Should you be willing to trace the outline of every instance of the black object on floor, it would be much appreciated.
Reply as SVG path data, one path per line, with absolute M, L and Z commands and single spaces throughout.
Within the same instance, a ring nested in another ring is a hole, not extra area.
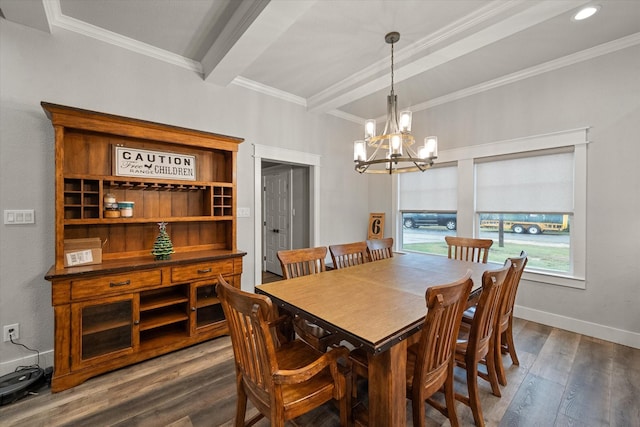
M 45 370 L 39 367 L 33 367 L 20 370 L 0 377 L 0 406 L 15 402 L 29 393 L 38 389 L 43 385 L 46 380 L 45 374 Z

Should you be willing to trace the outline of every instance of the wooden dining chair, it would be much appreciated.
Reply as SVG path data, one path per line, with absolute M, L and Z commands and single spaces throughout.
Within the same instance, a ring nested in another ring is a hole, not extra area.
M 488 260 L 489 250 L 493 243 L 493 240 L 489 239 L 466 238 L 453 236 L 445 236 L 445 240 L 448 246 L 448 258 L 481 263 L 487 263 Z
M 471 273 L 469 270 L 466 275 L 455 282 L 450 284 L 428 287 L 425 296 L 427 312 L 420 334 L 419 341 L 409 346 L 407 351 L 406 378 L 407 398 L 412 399 L 413 426 L 425 427 L 425 403 L 428 403 L 450 419 L 451 426 L 459 426 L 455 408 L 454 380 L 453 373 L 455 360 L 454 355 L 461 317 L 472 287 Z M 351 352 L 352 370 L 352 397 L 357 398 L 357 380 L 361 377 L 368 378 L 368 356 L 366 352 L 357 349 Z M 439 391 L 444 393 L 446 406 L 430 397 Z
M 434 286 L 427 289 L 426 294 L 427 315 L 421 333 L 419 342 L 409 347 L 406 370 L 407 374 L 407 397 L 412 400 L 413 426 L 425 427 L 425 402 L 429 404 L 438 410 L 450 420 L 450 424 L 454 427 L 459 425 L 455 407 L 454 380 L 453 376 L 454 364 L 454 354 L 461 316 L 470 293 L 473 283 L 470 277 L 471 273 L 467 272 L 465 276 L 456 282 L 448 285 Z M 438 391 L 444 392 L 446 406 L 431 398 Z
M 455 398 L 471 408 L 476 426 L 484 426 L 484 420 L 480 401 L 478 385 L 478 376 L 490 383 L 492 391 L 495 396 L 501 397 L 500 389 L 498 384 L 493 347 L 495 321 L 499 306 L 501 290 L 511 266 L 511 261 L 506 260 L 504 266 L 498 269 L 485 271 L 482 277 L 482 291 L 476 307 L 475 315 L 466 339 L 458 339 L 455 352 L 455 363 L 466 370 L 468 396 L 456 393 Z M 487 373 L 477 370 L 480 363 L 486 364 Z
M 320 352 L 300 340 L 282 343 L 273 332 L 282 317 L 278 317 L 276 309 L 268 297 L 242 291 L 231 286 L 219 275 L 216 290 L 229 326 L 236 368 L 237 403 L 235 426 L 252 425 L 263 417 L 268 417 L 271 426 L 284 426 L 286 421 L 299 416 L 333 399 L 339 403 L 341 425 L 346 426 L 350 421 L 350 373 L 338 364 L 339 359 L 348 360 L 348 351 L 345 347 L 335 348 L 326 353 Z M 259 413 L 245 424 L 247 399 L 251 400 Z
M 522 251 L 519 257 L 508 258 L 512 264 L 510 278 L 504 291 L 499 311 L 497 315 L 494 348 L 498 379 L 501 385 L 507 385 L 505 370 L 502 361 L 502 352 L 508 352 L 514 365 L 519 365 L 519 361 L 516 354 L 512 328 L 513 318 L 513 310 L 518 287 L 525 267 L 528 261 L 528 257 L 526 252 Z
M 496 366 L 498 381 L 503 386 L 507 385 L 506 375 L 502 361 L 502 353 L 508 353 L 514 365 L 520 365 L 516 352 L 514 343 L 512 326 L 513 318 L 513 309 L 517 291 L 521 277 L 528 260 L 528 256 L 526 251 L 522 251 L 519 257 L 508 258 L 511 263 L 511 267 L 502 289 L 499 305 L 499 310 L 496 316 L 496 324 L 494 332 L 494 358 Z M 463 324 L 471 324 L 475 315 L 476 306 L 472 306 L 463 312 Z
M 329 250 L 333 263 L 333 268 L 338 269 L 345 268 L 366 263 L 370 259 L 367 250 L 367 243 L 363 241 L 353 243 L 330 245 Z
M 316 274 L 326 271 L 325 259 L 327 252 L 327 247 L 314 247 L 280 251 L 277 252 L 277 256 L 280 262 L 283 273 L 284 280 Z M 296 334 L 319 351 L 325 351 L 328 347 L 339 344 L 340 338 L 323 328 L 297 316 L 293 317 L 293 328 Z
M 325 259 L 327 252 L 327 247 L 315 247 L 313 248 L 306 248 L 278 251 L 277 256 L 281 265 L 284 279 L 289 279 L 301 276 L 305 276 L 326 271 Z
M 377 261 L 379 260 L 393 257 L 393 249 L 392 251 L 394 239 L 391 237 L 387 238 L 379 239 L 370 239 L 366 241 L 367 246 L 370 260 L 373 261 Z

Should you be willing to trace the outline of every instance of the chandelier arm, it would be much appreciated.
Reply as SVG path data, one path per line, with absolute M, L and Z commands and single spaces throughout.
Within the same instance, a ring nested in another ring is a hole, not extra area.
M 374 151 L 371 156 L 367 159 L 367 163 L 368 162 L 375 158 L 377 154 L 380 149 L 381 147 L 382 149 L 383 143 L 382 145 L 381 143 L 377 145 Z

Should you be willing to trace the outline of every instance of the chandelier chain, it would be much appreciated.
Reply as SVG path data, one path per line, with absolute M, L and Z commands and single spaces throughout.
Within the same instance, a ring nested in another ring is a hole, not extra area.
M 394 43 L 391 43 L 391 94 L 393 97 L 394 93 Z

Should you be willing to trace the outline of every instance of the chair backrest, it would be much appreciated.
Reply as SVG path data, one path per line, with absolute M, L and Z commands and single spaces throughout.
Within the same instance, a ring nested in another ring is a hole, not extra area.
M 325 260 L 327 252 L 327 247 L 316 247 L 314 248 L 308 248 L 278 251 L 277 256 L 281 264 L 284 278 L 289 279 L 297 277 L 320 273 L 326 271 Z
M 485 356 L 489 350 L 489 345 L 495 326 L 495 321 L 499 306 L 501 290 L 511 266 L 511 261 L 507 259 L 503 267 L 498 269 L 485 271 L 482 277 L 482 291 L 476 307 L 474 318 L 469 333 L 467 352 L 475 352 L 478 360 Z
M 472 287 L 471 273 L 469 270 L 466 275 L 455 282 L 450 284 L 430 287 L 426 292 L 426 299 L 427 313 L 421 334 L 413 377 L 413 391 L 424 387 L 425 395 L 429 396 L 437 391 L 446 381 L 448 364 L 452 362 L 452 355 L 455 350 L 456 341 L 463 313 Z
M 365 241 L 360 242 L 350 243 L 344 244 L 330 245 L 329 250 L 333 263 L 333 268 L 338 269 L 349 267 L 366 263 L 368 260 L 367 245 Z
M 393 238 L 389 237 L 390 238 L 376 239 L 371 239 L 366 241 L 367 246 L 370 260 L 375 261 L 379 260 L 393 257 Z
M 234 355 L 238 380 L 244 383 L 245 389 L 257 406 L 262 405 L 260 409 L 272 407 L 273 403 L 278 396 L 282 402 L 281 390 L 274 385 L 273 375 L 278 369 L 276 354 L 277 341 L 273 337 L 270 323 L 276 319 L 277 312 L 270 299 L 262 295 L 244 292 L 229 285 L 222 277 L 218 275 L 218 283 L 216 287 L 216 292 L 220 300 L 228 324 Z
M 505 331 L 508 325 L 510 317 L 512 313 L 515 301 L 517 291 L 522 274 L 528 260 L 527 252 L 522 251 L 519 257 L 507 258 L 512 264 L 504 284 L 502 294 L 499 310 L 497 316 L 497 323 L 499 332 Z
M 489 239 L 484 239 L 468 238 L 452 236 L 445 236 L 445 240 L 448 246 L 448 258 L 481 263 L 487 263 L 489 250 L 493 243 L 493 240 Z

